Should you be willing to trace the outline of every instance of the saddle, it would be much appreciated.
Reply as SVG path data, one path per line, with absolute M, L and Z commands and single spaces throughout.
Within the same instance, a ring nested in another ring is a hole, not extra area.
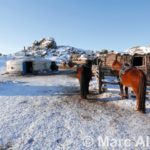
M 124 64 L 123 64 L 119 73 L 119 78 L 120 82 L 123 74 L 124 75 L 126 71 L 130 70 L 132 67 L 133 66 L 127 63 L 126 63 Z

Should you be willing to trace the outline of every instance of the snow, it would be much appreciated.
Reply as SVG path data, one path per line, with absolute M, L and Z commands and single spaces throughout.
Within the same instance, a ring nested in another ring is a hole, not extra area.
M 6 66 L 6 62 L 7 58 L 6 56 L 0 56 L 0 73 L 1 73 L 5 72 L 6 68 L 5 70 Z
M 125 53 L 129 53 L 131 55 L 137 54 L 141 54 L 141 55 L 150 53 L 150 47 L 148 46 L 137 46 L 135 47 L 130 48 L 126 50 L 125 49 Z
M 25 56 L 39 56 L 44 58 L 47 59 L 54 61 L 59 64 L 65 61 L 65 62 L 69 62 L 71 60 L 71 56 L 74 54 L 76 54 L 80 56 L 83 54 L 90 55 L 94 57 L 94 52 L 89 50 L 85 50 L 77 48 L 70 46 L 58 46 L 57 47 L 56 42 L 53 37 L 52 39 L 51 37 L 49 38 L 44 38 L 38 41 L 34 41 L 32 45 L 27 48 L 24 48 L 24 50 L 19 51 L 14 54 L 13 57 L 17 58 L 21 58 Z M 86 59 L 88 57 L 87 55 Z M 82 60 L 82 57 L 81 58 Z
M 135 99 L 131 97 L 127 100 L 121 100 L 119 93 L 119 85 L 108 85 L 104 87 L 107 88 L 106 92 L 99 94 L 97 92 L 97 82 L 94 76 L 90 84 L 90 95 L 88 95 L 88 100 L 81 99 L 79 93 L 79 83 L 75 76 L 74 72 L 70 70 L 59 70 L 61 71 L 45 76 L 19 76 L 4 74 L 0 76 L 0 145 L 0 149 L 5 149 L 9 148 L 14 150 L 18 150 L 22 149 L 26 150 L 31 149 L 40 149 L 44 150 L 51 149 L 72 150 L 90 149 L 88 150 L 104 149 L 98 145 L 97 138 L 100 136 L 118 139 L 131 139 L 131 144 L 130 149 L 135 149 L 134 145 L 139 136 L 145 137 L 150 135 L 150 101 L 146 100 L 146 115 L 135 111 Z M 84 144 L 84 139 L 90 136 L 93 140 L 93 144 L 89 147 Z M 5 63 L 5 59 L 1 58 L 0 62 L 2 69 Z M 111 80 L 116 81 L 116 78 L 108 78 L 105 80 Z M 124 147 L 115 147 L 115 149 L 127 149 Z M 140 145 L 137 149 L 144 149 Z M 106 149 L 112 149 L 111 147 Z

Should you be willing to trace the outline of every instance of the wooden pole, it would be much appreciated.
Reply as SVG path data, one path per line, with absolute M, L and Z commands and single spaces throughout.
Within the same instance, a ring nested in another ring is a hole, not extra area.
M 99 88 L 99 94 L 102 93 L 102 76 L 101 69 L 102 65 L 101 60 L 98 65 L 98 74 Z

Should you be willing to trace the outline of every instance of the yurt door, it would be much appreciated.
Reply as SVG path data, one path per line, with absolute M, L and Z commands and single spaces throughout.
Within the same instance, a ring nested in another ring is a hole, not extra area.
M 27 74 L 26 73 L 26 62 L 23 62 L 23 75 Z
M 33 62 L 31 61 L 27 62 L 24 62 L 23 65 L 23 74 L 32 74 L 33 72 Z

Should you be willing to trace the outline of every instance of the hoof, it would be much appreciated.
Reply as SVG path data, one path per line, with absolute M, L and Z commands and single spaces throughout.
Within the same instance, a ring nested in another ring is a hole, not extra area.
M 122 99 L 128 99 L 128 96 L 126 95 L 121 95 Z
M 135 110 L 141 113 L 146 114 L 146 111 L 144 110 L 137 109 Z
M 126 99 L 123 95 L 121 98 L 122 100 Z
M 126 95 L 123 96 L 124 99 L 128 99 L 128 96 Z
M 144 110 L 140 110 L 141 113 L 146 114 L 146 111 Z
M 81 96 L 81 99 L 87 99 L 87 97 L 83 96 Z

